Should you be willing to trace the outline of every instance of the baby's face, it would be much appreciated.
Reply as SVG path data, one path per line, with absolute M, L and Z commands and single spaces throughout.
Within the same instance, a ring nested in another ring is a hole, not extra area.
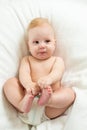
M 43 60 L 41 59 L 46 59 L 53 55 L 55 48 L 55 38 L 53 29 L 50 25 L 46 24 L 43 24 L 43 25 L 35 27 L 29 30 L 28 36 L 29 38 L 28 44 L 29 48 L 29 50 L 31 53 L 31 55 L 38 59 Z

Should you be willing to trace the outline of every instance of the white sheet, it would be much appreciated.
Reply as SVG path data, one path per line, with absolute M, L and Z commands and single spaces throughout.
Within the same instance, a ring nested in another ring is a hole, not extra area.
M 59 130 L 86 130 L 87 126 L 87 99 L 86 101 L 87 97 L 87 90 L 83 90 L 75 88 L 74 87 L 77 96 L 75 102 L 73 106 L 72 105 L 70 109 L 69 107 L 69 109 L 65 114 L 65 115 L 58 118 L 57 119 L 45 122 L 37 127 L 37 130 L 54 130 L 52 129 Z
M 82 3 L 80 3 L 75 1 L 69 2 L 71 1 L 49 0 L 44 1 L 38 0 L 14 0 L 6 2 L 5 1 L 5 0 L 1 2 L 0 7 L 0 119 L 0 130 L 29 130 L 31 129 L 27 125 L 20 121 L 20 119 L 18 118 L 16 110 L 10 105 L 4 97 L 2 89 L 3 87 L 4 82 L 10 77 L 15 76 L 17 73 L 20 60 L 23 56 L 27 54 L 27 50 L 25 42 L 26 42 L 26 34 L 25 36 L 27 26 L 31 19 L 35 17 L 41 16 L 42 17 L 46 17 L 53 23 L 55 30 L 57 34 L 57 38 L 58 42 L 56 52 L 55 54 L 58 55 L 62 56 L 64 58 L 66 67 L 66 71 L 62 80 L 62 83 L 72 85 L 70 84 L 76 85 L 72 88 L 74 88 L 76 92 L 76 100 L 72 107 L 67 111 L 67 115 L 62 116 L 56 119 L 51 121 L 47 121 L 41 124 L 36 127 L 32 127 L 32 130 L 49 130 L 53 129 L 58 130 L 86 130 L 87 128 L 86 121 L 87 123 L 87 83 L 86 79 L 87 75 L 87 51 L 86 53 L 87 47 L 87 19 L 86 15 L 87 10 L 87 6 L 86 2 Z

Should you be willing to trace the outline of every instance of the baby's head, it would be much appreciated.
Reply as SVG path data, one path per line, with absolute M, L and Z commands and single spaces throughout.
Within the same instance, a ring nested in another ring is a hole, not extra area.
M 34 19 L 33 19 L 29 25 L 28 30 L 28 44 L 29 50 L 32 56 L 33 56 L 38 59 L 46 59 L 53 55 L 55 49 L 55 45 L 56 41 L 55 38 L 55 34 L 54 30 L 52 26 L 48 20 L 49 19 L 43 18 L 36 18 Z

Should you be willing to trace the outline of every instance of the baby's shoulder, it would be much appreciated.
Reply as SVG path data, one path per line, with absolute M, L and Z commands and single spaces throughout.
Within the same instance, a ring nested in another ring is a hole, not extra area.
M 22 61 L 26 62 L 29 61 L 29 56 L 24 56 L 22 59 Z
M 57 56 L 53 56 L 53 59 L 57 60 L 60 61 L 58 60 L 63 60 L 62 57 Z
M 54 56 L 55 60 L 55 63 L 60 64 L 64 64 L 64 61 L 62 57 Z

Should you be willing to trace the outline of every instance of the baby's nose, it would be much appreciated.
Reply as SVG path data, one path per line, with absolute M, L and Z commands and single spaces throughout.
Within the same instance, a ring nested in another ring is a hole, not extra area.
M 41 42 L 39 46 L 40 48 L 44 48 L 46 46 L 45 42 Z

